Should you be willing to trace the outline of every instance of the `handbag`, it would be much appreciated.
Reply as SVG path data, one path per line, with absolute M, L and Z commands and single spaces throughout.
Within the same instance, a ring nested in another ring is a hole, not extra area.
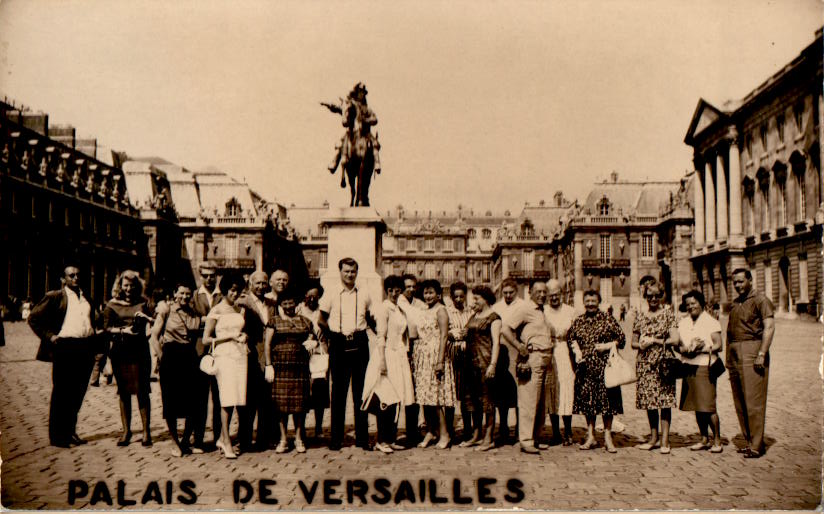
M 210 352 L 202 357 L 199 366 L 202 371 L 207 374 L 213 376 L 217 374 L 217 363 L 214 356 L 214 348 L 215 346 L 213 342 L 210 348 Z
M 709 361 L 713 364 L 708 364 L 710 380 L 713 382 L 726 372 L 726 368 L 721 358 L 720 357 L 716 358 L 715 362 L 712 362 L 712 353 L 710 351 L 709 357 Z
M 519 381 L 529 381 L 531 377 L 532 370 L 528 362 L 528 356 L 522 356 L 519 352 L 516 362 L 516 375 Z
M 312 353 L 309 358 L 309 369 L 311 378 L 325 378 L 329 367 L 329 353 Z
M 660 373 L 665 379 L 674 380 L 682 378 L 685 376 L 685 368 L 681 360 L 670 347 L 664 349 L 664 353 L 659 364 Z
M 617 387 L 621 385 L 628 384 L 636 381 L 636 376 L 633 367 L 619 355 L 617 349 L 613 346 L 610 350 L 606 366 L 604 370 L 604 383 L 607 388 Z

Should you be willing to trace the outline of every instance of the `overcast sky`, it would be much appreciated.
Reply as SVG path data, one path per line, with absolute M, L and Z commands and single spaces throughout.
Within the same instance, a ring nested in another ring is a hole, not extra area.
M 326 198 L 334 205 L 348 203 L 348 196 L 326 169 L 342 131 L 340 121 L 317 102 L 335 101 L 360 80 L 369 87 L 368 103 L 378 115 L 384 173 L 374 182 L 370 197 L 380 210 L 402 203 L 409 209 L 454 209 L 459 203 L 479 209 L 516 209 L 526 201 L 550 200 L 555 189 L 582 200 L 592 182 L 616 170 L 625 179 L 678 179 L 691 165 L 691 151 L 682 141 L 700 96 L 716 104 L 745 95 L 796 56 L 811 41 L 822 22 L 822 3 L 816 0 L 471 2 L 193 2 L 10 0 L 0 3 L 0 94 L 50 114 L 50 123 L 72 123 L 80 136 L 98 137 L 99 145 L 137 155 L 157 155 L 194 170 L 212 165 L 246 181 L 262 194 L 286 204 L 319 205 Z

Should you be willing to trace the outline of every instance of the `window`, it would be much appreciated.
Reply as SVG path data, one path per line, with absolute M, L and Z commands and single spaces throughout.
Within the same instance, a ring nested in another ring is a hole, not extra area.
M 641 257 L 649 259 L 654 257 L 653 242 L 653 234 L 642 234 L 641 241 Z
M 767 124 L 763 123 L 760 128 L 760 133 L 761 145 L 763 150 L 767 150 L 767 141 L 768 143 L 767 135 L 768 133 L 767 128 Z
M 461 252 L 463 248 L 463 243 L 461 239 L 457 238 L 453 240 L 453 251 L 456 252 Z
M 535 252 L 530 249 L 526 249 L 523 253 L 523 270 L 528 273 L 533 273 L 534 269 Z
M 391 262 L 385 262 L 384 265 L 384 278 L 388 277 L 388 276 L 392 275 L 393 271 L 393 266 Z
M 319 252 L 319 264 L 318 266 L 319 270 L 323 270 L 327 269 L 328 251 L 323 250 Z
M 748 222 L 748 235 L 755 235 L 755 218 L 756 212 L 755 203 L 755 199 L 753 195 L 747 195 L 747 203 L 749 211 Z
M 407 242 L 406 238 L 401 237 L 396 239 L 398 250 L 402 252 L 406 250 L 407 246 Z
M 237 198 L 233 197 L 225 204 L 225 217 L 236 217 L 240 216 L 241 212 L 241 206 Z
M 605 263 L 610 261 L 611 256 L 611 235 L 600 235 L 600 260 Z
M 423 251 L 424 247 L 424 239 L 422 238 L 418 238 L 416 242 L 418 251 Z
M 434 249 L 434 239 L 432 238 L 425 238 L 424 241 L 424 250 L 428 252 L 432 252 Z
M 600 216 L 608 216 L 610 212 L 610 207 L 608 199 L 604 196 L 599 202 L 597 208 L 598 208 L 598 212 Z
M 443 239 L 441 238 L 436 238 L 435 237 L 434 244 L 435 251 L 442 251 L 443 247 Z
M 490 239 L 492 234 L 492 231 L 488 228 L 484 228 L 482 232 L 482 238 L 485 239 Z
M 806 220 L 806 192 L 805 175 L 803 171 L 800 173 L 796 174 L 797 185 L 798 195 L 798 204 L 797 208 L 798 214 L 798 220 Z
M 424 269 L 424 279 L 437 279 L 437 269 L 435 263 L 431 262 L 426 262 Z
M 225 257 L 227 261 L 232 261 L 237 259 L 238 253 L 238 246 L 239 240 L 235 237 L 227 237 L 224 241 L 224 251 Z
M 444 281 L 451 282 L 455 278 L 455 274 L 454 265 L 452 262 L 445 262 L 443 269 Z
M 761 213 L 762 217 L 761 222 L 762 222 L 761 227 L 762 232 L 767 232 L 770 228 L 769 200 L 769 191 L 768 187 L 766 187 L 761 189 Z
M 483 279 L 486 283 L 490 281 L 490 263 L 485 263 L 483 266 Z
M 754 159 L 753 158 L 753 139 L 752 134 L 748 133 L 745 137 L 745 144 L 747 153 L 750 160 Z
M 803 100 L 799 102 L 794 106 L 794 115 L 796 127 L 799 133 L 803 131 L 804 111 L 804 104 Z
M 779 115 L 776 119 L 776 124 L 779 142 L 782 143 L 784 142 L 784 136 L 785 120 L 784 115 Z
M 785 182 L 781 181 L 782 182 L 776 182 L 777 187 L 778 201 L 777 226 L 782 227 L 786 225 L 786 218 L 787 202 Z
M 405 273 L 413 276 L 417 276 L 416 270 L 415 267 L 415 263 L 412 261 L 408 261 L 406 265 Z
M 468 239 L 472 239 L 476 238 L 476 233 L 475 229 L 470 228 L 469 230 L 468 228 L 467 235 Z

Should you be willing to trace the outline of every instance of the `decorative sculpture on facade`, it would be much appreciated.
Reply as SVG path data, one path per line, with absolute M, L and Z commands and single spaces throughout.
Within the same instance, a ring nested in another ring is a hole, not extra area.
M 379 154 L 380 144 L 376 135 L 371 134 L 371 127 L 377 124 L 377 118 L 372 110 L 368 107 L 366 99 L 367 89 L 362 83 L 357 83 L 345 100 L 341 98 L 339 104 L 320 102 L 333 113 L 340 114 L 346 131 L 336 149 L 335 157 L 327 169 L 333 174 L 341 163 L 341 187 L 346 188 L 346 178 L 348 177 L 351 196 L 350 206 L 369 206 L 368 192 L 373 172 L 379 174 L 381 170 Z

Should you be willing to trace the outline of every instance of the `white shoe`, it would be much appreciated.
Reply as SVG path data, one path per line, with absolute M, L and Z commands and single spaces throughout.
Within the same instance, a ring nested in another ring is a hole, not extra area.
M 375 443 L 375 449 L 383 453 L 388 454 L 394 453 L 394 450 L 388 445 L 384 443 Z

